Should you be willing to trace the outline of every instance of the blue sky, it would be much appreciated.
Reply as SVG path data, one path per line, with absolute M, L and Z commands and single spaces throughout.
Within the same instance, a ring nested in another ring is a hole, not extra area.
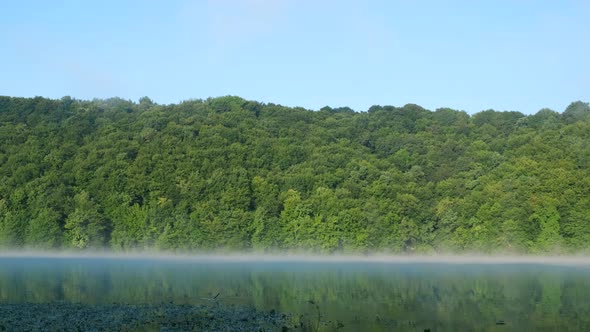
M 62 1 L 1 0 L 0 5 L 0 95 L 60 97 L 67 95 L 81 99 L 104 98 L 116 96 L 136 101 L 142 96 L 148 96 L 156 102 L 165 104 L 212 96 L 235 95 L 254 100 L 315 109 L 325 106 L 348 106 L 358 111 L 365 111 L 372 105 L 401 105 L 415 103 L 429 109 L 448 107 L 474 113 L 486 109 L 513 110 L 531 114 L 546 106 L 560 112 L 573 100 L 590 101 L 590 1 L 551 1 L 547 0 L 433 1 L 262 0 L 158 1 Z

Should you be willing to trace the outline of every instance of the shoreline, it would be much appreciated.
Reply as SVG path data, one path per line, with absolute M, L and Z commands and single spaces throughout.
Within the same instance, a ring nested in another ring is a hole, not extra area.
M 0 258 L 18 258 L 75 259 L 101 259 L 134 260 L 172 261 L 202 263 L 278 263 L 282 262 L 299 263 L 371 263 L 394 264 L 452 264 L 483 265 L 530 264 L 576 266 L 574 265 L 590 266 L 590 256 L 586 255 L 543 256 L 531 255 L 477 255 L 473 254 L 457 255 L 442 254 L 438 255 L 387 255 L 383 254 L 365 255 L 340 255 L 286 254 L 222 253 L 196 253 L 192 254 L 182 253 L 133 252 L 129 253 L 97 252 L 81 252 L 67 251 L 61 252 L 9 251 L 0 253 Z

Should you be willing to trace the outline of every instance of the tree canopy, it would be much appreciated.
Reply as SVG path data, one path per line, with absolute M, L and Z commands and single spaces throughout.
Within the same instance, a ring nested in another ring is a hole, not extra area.
M 14 248 L 110 248 L 114 250 L 151 249 L 176 250 L 306 250 L 318 252 L 499 252 L 573 252 L 590 248 L 590 109 L 587 102 L 573 102 L 562 114 L 545 108 L 533 115 L 487 110 L 473 115 L 446 108 L 430 111 L 412 103 L 402 107 L 374 106 L 366 112 L 355 112 L 347 107 L 324 107 L 319 112 L 228 97 L 192 100 L 173 105 L 158 105 L 145 96 L 137 103 L 121 99 L 91 100 L 0 97 L 0 246 Z

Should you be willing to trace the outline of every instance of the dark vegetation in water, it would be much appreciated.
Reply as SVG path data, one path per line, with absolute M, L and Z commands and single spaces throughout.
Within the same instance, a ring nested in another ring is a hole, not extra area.
M 472 115 L 445 108 L 431 112 L 411 103 L 402 107 L 375 106 L 360 114 L 347 108 L 322 108 L 319 112 L 228 97 L 188 101 L 175 105 L 159 105 L 144 97 L 137 103 L 119 99 L 84 101 L 64 97 L 60 100 L 0 97 L 0 246 L 15 248 L 84 248 L 190 250 L 237 250 L 296 249 L 322 252 L 503 251 L 534 253 L 555 250 L 576 251 L 588 248 L 590 241 L 589 212 L 590 206 L 590 108 L 588 103 L 574 102 L 561 114 L 546 108 L 533 115 L 489 110 Z
M 233 306 L 177 305 L 172 303 L 157 305 L 140 305 L 118 304 L 90 305 L 54 302 L 55 303 L 34 303 L 0 304 L 0 331 L 128 331 L 241 331 L 280 331 L 281 329 L 294 330 L 292 319 L 287 315 L 274 312 L 267 312 L 257 311 L 251 308 Z

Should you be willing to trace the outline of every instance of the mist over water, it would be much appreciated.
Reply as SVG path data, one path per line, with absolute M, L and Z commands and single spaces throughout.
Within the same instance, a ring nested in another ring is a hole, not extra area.
M 585 257 L 390 256 L 316 256 L 294 255 L 174 255 L 141 253 L 122 255 L 99 253 L 13 253 L 3 253 L 0 259 L 0 303 L 20 303 L 24 302 L 47 303 L 59 301 L 93 304 L 125 303 L 130 304 L 152 304 L 173 302 L 179 304 L 208 304 L 217 293 L 219 303 L 252 306 L 258 309 L 293 313 L 311 321 L 315 314 L 310 299 L 319 306 L 323 321 L 342 322 L 345 331 L 434 330 L 439 331 L 484 330 L 589 330 L 590 324 L 590 265 Z
M 106 251 L 52 251 L 8 250 L 0 253 L 0 258 L 7 257 L 17 258 L 86 259 L 118 259 L 129 260 L 138 259 L 142 260 L 206 262 L 295 262 L 354 263 L 363 262 L 401 264 L 405 263 L 440 264 L 535 264 L 558 265 L 573 265 L 590 266 L 590 256 L 585 254 L 571 255 L 503 255 L 466 254 L 457 255 L 447 254 L 416 255 L 412 254 L 400 255 L 382 254 L 378 253 L 361 255 L 353 255 L 339 254 L 325 255 L 309 253 L 251 253 L 229 252 L 220 253 L 212 252 L 189 252 L 191 253 L 152 251 L 136 251 L 121 253 Z

